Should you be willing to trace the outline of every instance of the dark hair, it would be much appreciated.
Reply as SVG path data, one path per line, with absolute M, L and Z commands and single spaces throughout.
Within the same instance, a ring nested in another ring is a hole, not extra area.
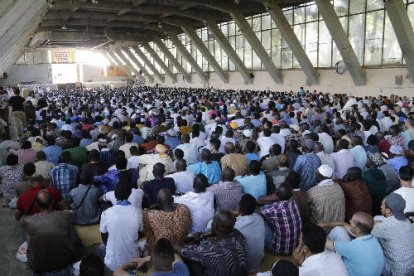
M 248 194 L 244 194 L 241 198 L 239 203 L 239 207 L 240 211 L 241 212 L 245 215 L 250 215 L 254 213 L 256 206 L 257 202 L 255 198 L 252 195 Z
M 133 134 L 129 132 L 125 134 L 125 141 L 128 143 L 132 142 L 133 138 Z
M 250 174 L 255 175 L 261 174 L 260 173 L 260 171 L 261 167 L 260 162 L 256 160 L 252 160 L 249 164 L 248 169 Z
M 233 181 L 235 177 L 235 171 L 230 167 L 227 166 L 222 170 L 221 175 L 221 181 Z
M 71 153 L 67 151 L 63 151 L 59 158 L 59 163 L 70 163 L 71 161 Z
M 348 149 L 349 145 L 349 142 L 347 140 L 343 139 L 341 139 L 340 141 L 339 139 L 338 146 L 340 149 Z
M 174 152 L 174 156 L 175 154 L 176 159 L 183 159 L 184 155 L 184 154 L 183 150 L 179 149 L 175 149 Z
M 221 143 L 222 142 L 218 139 L 212 139 L 210 140 L 210 144 L 215 150 L 219 150 Z
M 18 164 L 18 156 L 14 154 L 9 154 L 7 157 L 6 164 L 9 166 L 13 166 Z
M 21 148 L 22 149 L 30 149 L 31 147 L 32 146 L 30 141 L 24 140 L 26 141 L 23 141 Z
M 89 161 L 93 161 L 95 162 L 100 160 L 100 152 L 98 150 L 94 149 L 92 150 L 88 153 L 88 157 Z
M 414 173 L 414 169 L 410 166 L 402 166 L 399 171 L 399 178 L 402 180 L 407 181 L 411 181 L 413 177 Z
M 304 243 L 309 249 L 312 254 L 316 254 L 321 253 L 325 250 L 326 237 L 326 233 L 325 232 L 322 228 L 315 224 L 311 223 L 308 223 L 302 226 L 302 238 Z
M 34 163 L 28 162 L 30 163 L 26 163 L 23 167 L 23 170 L 24 174 L 28 176 L 32 176 L 36 171 L 36 167 L 35 167 Z
M 205 192 L 208 185 L 208 180 L 206 176 L 202 174 L 197 174 L 195 177 L 193 182 L 193 186 L 194 192 L 198 193 Z
M 44 151 L 39 151 L 36 153 L 36 157 L 38 161 L 45 160 L 46 160 L 47 156 L 46 158 L 46 155 Z
M 343 181 L 346 182 L 351 182 L 361 180 L 363 179 L 362 175 L 362 171 L 361 168 L 357 167 L 350 167 L 347 172 L 343 178 Z
M 179 160 L 176 160 L 175 164 L 177 172 L 178 171 L 185 171 L 187 167 L 187 164 L 185 159 L 178 159 Z
M 127 162 L 128 162 L 126 158 L 122 156 L 119 156 L 116 160 L 116 169 L 118 170 L 122 170 L 127 168 Z
M 159 162 L 157 163 L 153 166 L 153 170 L 152 171 L 154 176 L 162 176 L 164 175 L 166 171 L 165 169 L 165 165 L 162 163 Z
M 80 139 L 77 137 L 73 137 L 72 140 L 73 147 L 78 147 L 80 144 Z
M 139 151 L 138 147 L 134 146 L 131 146 L 129 150 L 131 155 L 136 155 L 140 152 Z
M 283 201 L 284 200 L 289 200 L 292 196 L 292 189 L 289 185 L 285 183 L 281 183 L 277 190 L 276 191 L 276 195 L 279 199 Z
M 368 136 L 367 140 L 367 144 L 372 146 L 377 145 L 378 141 L 377 137 L 374 135 L 372 134 Z
M 114 190 L 115 194 L 115 198 L 119 201 L 120 200 L 127 200 L 131 194 L 132 188 L 129 182 L 124 180 L 120 180 L 117 185 L 116 185 Z
M 256 148 L 256 144 L 252 141 L 251 140 L 247 141 L 247 142 L 245 146 L 246 150 L 248 153 L 252 153 L 254 152 Z
M 80 276 L 103 276 L 105 272 L 105 267 L 103 262 L 100 257 L 94 254 L 87 254 L 82 260 L 80 264 Z
M 36 203 L 40 209 L 44 210 L 48 209 L 51 205 L 53 200 L 50 194 L 47 190 L 40 190 L 37 194 L 35 199 Z M 41 194 L 45 194 L 45 198 L 43 199 L 40 198 L 40 196 Z
M 152 253 L 153 259 L 155 256 L 156 261 L 161 261 L 170 262 L 172 263 L 174 259 L 175 250 L 172 244 L 169 240 L 165 238 L 162 238 L 158 240 L 153 248 Z M 155 266 L 159 265 L 155 263 L 154 266 Z
M 202 149 L 201 153 L 201 157 L 202 161 L 211 161 L 211 154 L 210 150 L 206 149 Z

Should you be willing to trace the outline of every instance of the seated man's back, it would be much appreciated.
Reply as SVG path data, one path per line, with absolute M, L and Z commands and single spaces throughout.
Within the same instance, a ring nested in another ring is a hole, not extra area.
M 81 247 L 80 240 L 75 237 L 73 226 L 73 213 L 70 211 L 49 211 L 52 203 L 51 195 L 45 191 L 40 191 L 35 199 L 41 212 L 32 216 L 24 217 L 21 222 L 28 234 L 28 247 L 27 251 L 28 263 L 32 270 L 39 273 L 44 272 L 61 270 L 75 262 L 80 256 Z M 70 236 L 71 231 L 74 235 Z

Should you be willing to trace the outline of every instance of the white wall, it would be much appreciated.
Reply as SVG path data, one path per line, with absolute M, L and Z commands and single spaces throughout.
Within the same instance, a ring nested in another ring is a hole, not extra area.
M 34 65 L 13 65 L 9 67 L 6 71 L 8 78 L 4 80 L 0 80 L 0 83 L 4 85 L 14 85 L 19 84 L 22 82 L 33 82 L 42 84 L 43 83 L 51 83 L 51 79 L 49 73 L 50 64 L 36 64 Z
M 146 82 L 150 85 L 157 83 L 164 86 L 179 87 L 205 87 L 212 86 L 217 88 L 230 89 L 242 89 L 261 90 L 268 89 L 276 91 L 296 91 L 302 85 L 306 89 L 334 93 L 344 93 L 363 96 L 368 95 L 387 95 L 396 94 L 401 95 L 414 96 L 414 86 L 408 78 L 408 72 L 406 68 L 383 68 L 379 69 L 366 69 L 367 77 L 368 81 L 366 86 L 354 86 L 353 82 L 348 71 L 342 75 L 337 74 L 333 69 L 325 70 L 319 70 L 320 76 L 320 85 L 307 86 L 305 74 L 300 70 L 282 70 L 283 84 L 276 84 L 266 71 L 252 71 L 255 76 L 252 84 L 246 85 L 242 77 L 239 72 L 229 72 L 229 84 L 224 84 L 216 73 L 209 73 L 209 83 L 207 84 L 201 81 L 197 74 L 191 74 L 192 78 L 192 83 L 188 83 L 184 81 L 182 75 L 177 75 L 177 83 L 173 84 L 169 77 L 165 75 L 165 84 L 156 78 L 153 83 Z M 10 67 L 8 71 L 8 79 L 4 80 L 0 80 L 0 84 L 17 84 L 23 81 L 35 81 L 38 83 L 49 83 L 48 71 L 50 64 L 40 64 L 38 65 L 14 65 Z M 119 81 L 126 80 L 127 77 L 103 77 L 99 67 L 87 65 L 83 65 L 83 78 L 85 85 L 90 79 L 95 83 L 110 81 Z M 399 75 L 403 75 L 403 81 L 401 86 L 395 85 L 395 78 Z
M 173 84 L 170 78 L 166 75 L 166 82 L 162 85 L 166 86 L 181 87 L 201 87 L 212 86 L 217 88 L 230 89 L 242 89 L 263 90 L 268 89 L 276 91 L 297 91 L 301 85 L 306 89 L 334 93 L 344 93 L 363 96 L 368 95 L 387 95 L 396 94 L 401 95 L 414 96 L 414 86 L 408 78 L 408 72 L 406 68 L 383 68 L 379 69 L 366 69 L 367 79 L 367 86 L 355 86 L 348 71 L 341 75 L 337 74 L 333 69 L 325 70 L 319 70 L 320 76 L 320 81 L 319 85 L 306 86 L 306 77 L 302 70 L 282 70 L 283 80 L 283 84 L 276 84 L 267 72 L 263 71 L 253 71 L 254 76 L 253 84 L 246 85 L 240 73 L 236 72 L 229 72 L 229 84 L 224 84 L 216 73 L 210 73 L 209 84 L 202 83 L 196 74 L 192 74 L 192 83 L 188 83 L 184 81 L 181 75 L 177 75 L 177 83 Z M 395 85 L 395 78 L 398 74 L 403 76 L 403 81 L 401 86 Z

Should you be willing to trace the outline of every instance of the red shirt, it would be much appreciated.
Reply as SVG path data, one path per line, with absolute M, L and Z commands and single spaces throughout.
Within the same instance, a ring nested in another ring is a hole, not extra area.
M 42 188 L 38 186 L 37 187 L 33 187 L 21 195 L 18 199 L 16 208 L 21 211 L 22 211 L 24 215 L 33 215 L 37 213 L 39 213 L 39 208 L 36 203 L 35 205 L 34 202 L 36 197 L 38 193 Z M 48 191 L 51 195 L 53 201 L 52 206 L 53 209 L 57 209 L 57 204 L 64 199 L 62 198 L 61 194 L 53 187 L 49 187 L 44 190 Z M 32 205 L 33 204 L 33 206 L 30 212 L 29 211 L 29 210 Z

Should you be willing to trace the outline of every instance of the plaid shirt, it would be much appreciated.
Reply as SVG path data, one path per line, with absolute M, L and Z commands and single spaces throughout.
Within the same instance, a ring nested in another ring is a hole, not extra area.
M 75 166 L 63 163 L 60 163 L 49 171 L 49 176 L 52 182 L 53 187 L 57 189 L 61 194 L 66 201 L 69 202 L 71 201 L 70 191 L 77 186 L 77 180 L 79 169 Z
M 302 224 L 298 205 L 294 199 L 289 199 L 291 200 L 279 201 L 270 205 L 266 205 L 261 208 L 261 213 L 273 231 L 272 245 L 277 254 L 290 255 L 298 244 L 301 231 Z

